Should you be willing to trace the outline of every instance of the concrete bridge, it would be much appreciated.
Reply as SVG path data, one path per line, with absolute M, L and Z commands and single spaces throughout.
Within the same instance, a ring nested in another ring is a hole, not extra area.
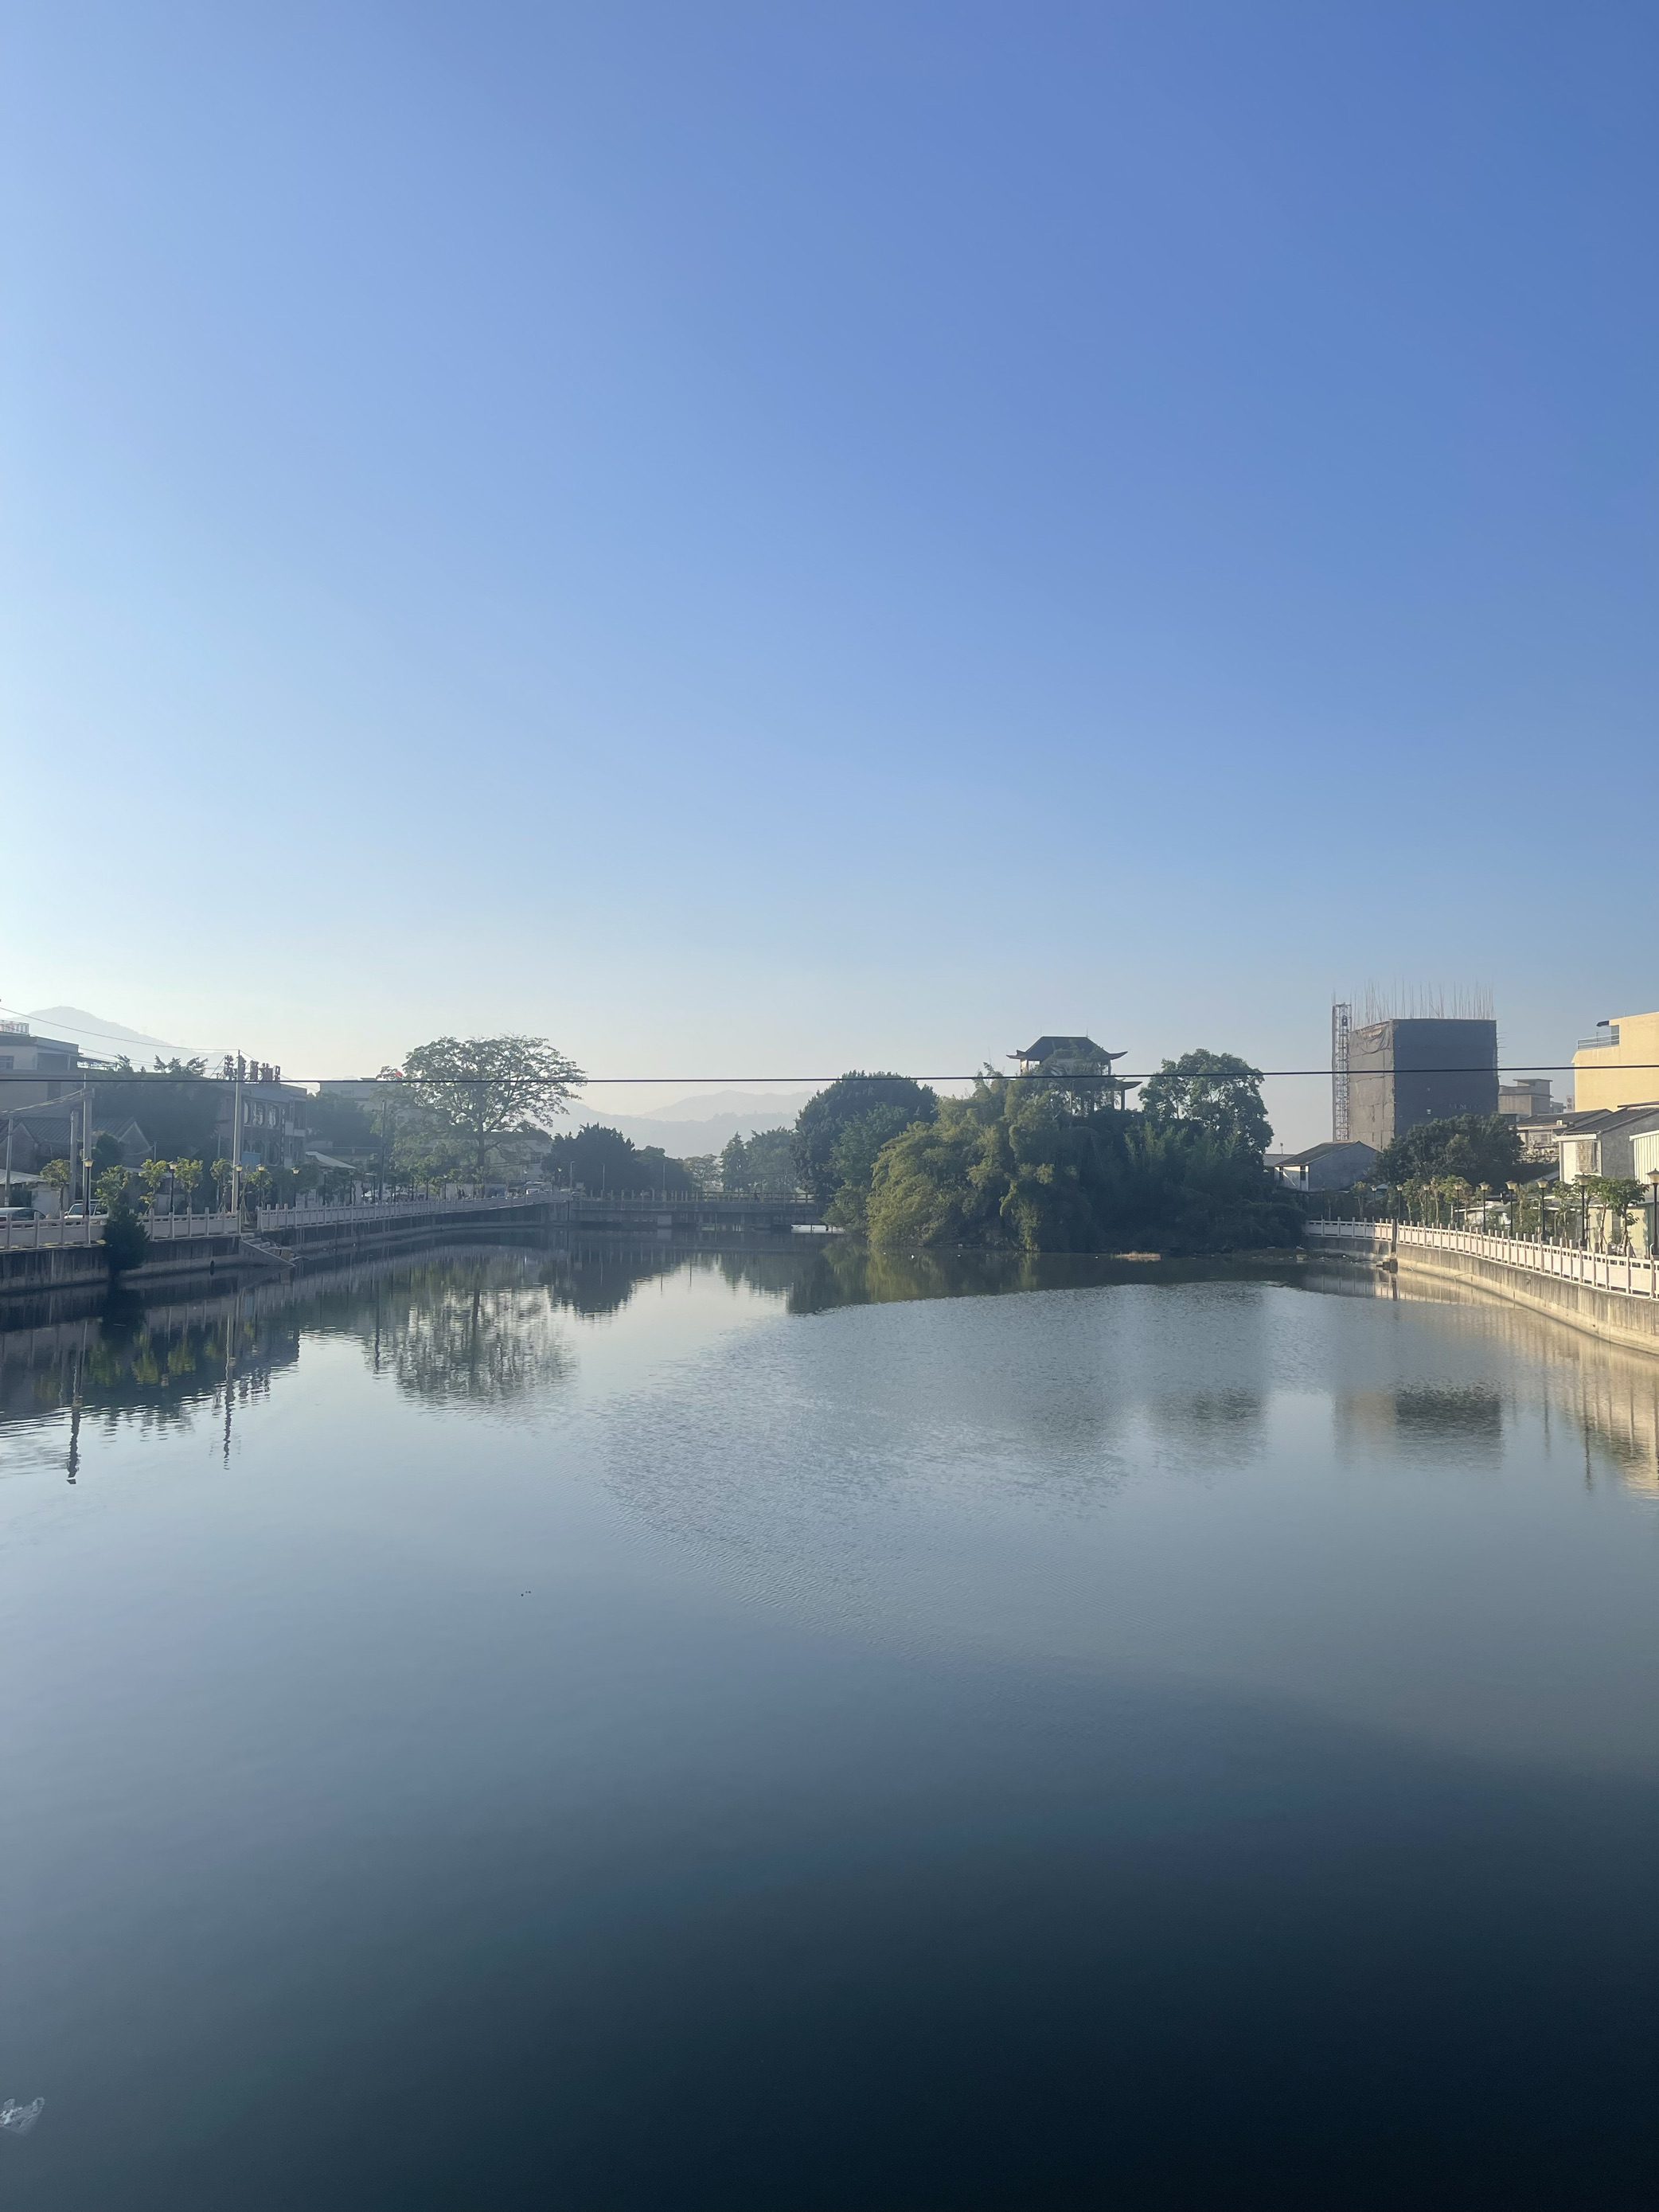
M 287 1250 L 315 1249 L 324 1245 L 392 1236 L 430 1235 L 457 1228 L 550 1228 L 685 1237 L 750 1232 L 780 1233 L 820 1224 L 819 1210 L 811 1201 L 651 1193 L 590 1194 L 555 1190 L 481 1200 L 395 1200 L 378 1204 L 259 1208 L 255 1226 L 258 1236 Z
M 705 1233 L 752 1231 L 783 1232 L 821 1224 L 820 1209 L 811 1201 L 649 1194 L 607 1195 L 556 1194 L 552 1219 L 586 1230 L 612 1230 L 691 1236 Z

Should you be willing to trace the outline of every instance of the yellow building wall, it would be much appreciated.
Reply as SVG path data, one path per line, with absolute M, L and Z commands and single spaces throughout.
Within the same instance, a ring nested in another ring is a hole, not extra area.
M 1613 1017 L 1620 1034 L 1617 1046 L 1577 1050 L 1573 1056 L 1575 1109 L 1583 1112 L 1659 1101 L 1659 1012 Z

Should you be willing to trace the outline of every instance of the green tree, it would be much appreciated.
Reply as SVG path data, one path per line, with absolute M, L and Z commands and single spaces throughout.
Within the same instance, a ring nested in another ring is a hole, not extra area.
M 60 1211 L 67 1208 L 67 1195 L 73 1180 L 73 1170 L 68 1158 L 56 1158 L 46 1161 L 39 1171 L 41 1182 L 58 1194 Z
M 175 1203 L 179 1195 L 185 1197 L 187 1212 L 193 1210 L 203 1177 L 204 1163 L 200 1158 L 179 1158 L 173 1162 Z
M 98 1082 L 96 1101 L 98 1112 L 118 1127 L 130 1119 L 137 1121 L 158 1154 L 206 1154 L 212 1146 L 216 1120 L 228 1095 L 228 1086 L 216 1079 L 206 1079 L 200 1060 L 160 1062 L 151 1071 L 126 1071 L 120 1080 Z
M 558 1185 L 583 1188 L 591 1194 L 658 1191 L 668 1195 L 691 1195 L 697 1187 L 681 1162 L 669 1158 L 660 1147 L 639 1147 L 620 1132 L 602 1125 L 589 1123 L 570 1135 L 554 1137 L 544 1158 L 544 1167 Z
M 214 1160 L 210 1171 L 214 1190 L 216 1206 L 220 1211 L 225 1210 L 228 1204 L 232 1182 L 235 1170 L 234 1164 L 229 1158 L 221 1158 Z
M 720 1155 L 720 1174 L 722 1195 L 736 1197 L 745 1194 L 748 1184 L 747 1146 L 742 1133 L 734 1132 Z
M 1527 1164 L 1518 1131 L 1511 1117 L 1495 1115 L 1437 1117 L 1413 1126 L 1395 1138 L 1380 1154 L 1372 1172 L 1376 1180 L 1395 1187 L 1455 1175 L 1473 1184 L 1486 1182 L 1496 1188 L 1524 1177 Z
M 904 1113 L 902 1126 L 933 1121 L 939 1104 L 933 1090 L 900 1075 L 854 1072 L 844 1075 L 809 1100 L 797 1118 L 793 1142 L 794 1169 L 798 1182 L 820 1207 L 829 1205 L 839 1186 L 832 1159 L 836 1145 L 848 1125 L 880 1108 L 897 1108 Z
M 108 1212 L 108 1220 L 104 1225 L 104 1257 L 113 1277 L 124 1267 L 137 1267 L 150 1248 L 150 1234 L 135 1212 L 125 1189 Z
M 153 1212 L 161 1187 L 173 1170 L 171 1162 L 153 1156 L 143 1164 L 138 1172 L 143 1198 L 147 1207 Z
M 94 1132 L 91 1164 L 95 1176 L 112 1168 L 124 1165 L 120 1144 L 113 1133 L 106 1129 Z
M 368 1110 L 359 1099 L 323 1088 L 312 1097 L 306 1111 L 308 1133 L 321 1140 L 318 1148 L 335 1156 L 350 1159 L 368 1158 L 378 1147 L 378 1136 Z
M 105 1167 L 96 1176 L 94 1195 L 96 1211 L 111 1215 L 123 1206 L 130 1206 L 128 1171 L 124 1166 Z
M 793 1196 L 797 1188 L 793 1131 L 786 1126 L 755 1133 L 746 1140 L 738 1133 L 730 1139 L 720 1157 L 721 1188 L 726 1195 L 780 1198 Z
M 885 1146 L 911 1125 L 913 1118 L 903 1104 L 878 1105 L 843 1125 L 830 1155 L 830 1170 L 836 1188 L 824 1211 L 824 1218 L 831 1224 L 860 1231 L 866 1227 L 867 1207 L 876 1161 Z
M 411 1094 L 465 1146 L 474 1175 L 483 1177 L 492 1148 L 508 1135 L 545 1127 L 550 1118 L 568 1111 L 567 1102 L 585 1079 L 576 1065 L 544 1040 L 520 1036 L 489 1038 L 441 1037 L 409 1053 L 403 1073 Z
M 1261 1094 L 1261 1073 L 1235 1055 L 1200 1048 L 1161 1061 L 1159 1071 L 1144 1086 L 1140 1105 L 1149 1127 L 1164 1129 L 1182 1122 L 1202 1131 L 1222 1149 L 1262 1155 L 1273 1133 Z
M 1639 1179 L 1597 1176 L 1581 1177 L 1581 1183 L 1591 1206 L 1600 1210 L 1606 1249 L 1616 1252 L 1627 1248 L 1630 1210 L 1648 1197 L 1648 1186 Z

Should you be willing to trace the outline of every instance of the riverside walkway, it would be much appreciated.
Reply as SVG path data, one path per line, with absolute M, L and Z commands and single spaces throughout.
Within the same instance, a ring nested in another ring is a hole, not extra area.
M 1595 1251 L 1569 1245 L 1401 1223 L 1310 1221 L 1305 1224 L 1307 1251 L 1371 1266 L 1384 1282 L 1411 1274 L 1462 1285 L 1541 1313 L 1603 1340 L 1659 1357 L 1659 1265 L 1653 1255 Z
M 1659 1298 L 1659 1262 L 1655 1257 L 1599 1252 L 1570 1245 L 1411 1224 L 1310 1221 L 1306 1225 L 1310 1249 L 1334 1246 L 1379 1256 L 1407 1251 L 1443 1252 L 1470 1255 L 1521 1270 L 1632 1297 Z

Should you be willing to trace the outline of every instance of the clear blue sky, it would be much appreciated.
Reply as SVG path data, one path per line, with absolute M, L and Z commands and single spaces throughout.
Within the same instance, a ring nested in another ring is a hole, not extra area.
M 538 1030 L 596 1070 L 724 1077 L 973 1066 L 1047 1029 L 1085 1028 L 1140 1063 L 1201 1043 L 1289 1065 L 1324 1057 L 1332 987 L 1396 977 L 1490 984 L 1510 1059 L 1560 1060 L 1597 1016 L 1659 1004 L 1659 744 L 1655 738 L 1659 13 L 1645 0 L 927 4 L 210 4 L 14 0 L 3 10 L 4 1002 L 75 1002 L 159 1034 L 226 1042 L 310 1073 L 369 1069 L 441 1030 Z M 1274 1096 L 1284 1135 L 1326 1133 L 1326 1095 Z

